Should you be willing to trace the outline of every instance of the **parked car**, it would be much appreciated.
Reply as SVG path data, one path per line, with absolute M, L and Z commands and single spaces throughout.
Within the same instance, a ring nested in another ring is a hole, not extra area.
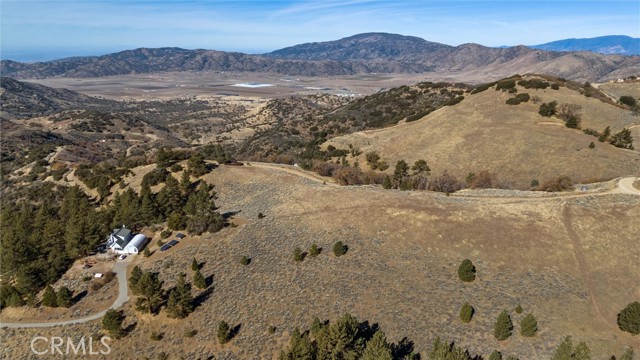
M 121 260 L 123 260 L 128 256 L 124 254 L 120 255 L 119 258 Z

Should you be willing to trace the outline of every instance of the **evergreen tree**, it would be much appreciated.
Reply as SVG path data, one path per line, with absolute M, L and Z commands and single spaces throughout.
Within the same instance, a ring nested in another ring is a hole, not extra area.
M 634 149 L 633 144 L 633 138 L 629 129 L 625 128 L 612 136 L 609 142 L 614 146 L 621 148 L 632 150 Z
M 215 192 L 212 193 L 212 189 L 203 181 L 198 188 L 190 197 L 186 207 L 188 215 L 190 215 L 187 222 L 187 230 L 198 235 L 208 231 L 212 233 L 216 232 L 223 228 L 224 224 L 224 219 L 218 211 L 214 201 L 215 197 Z
M 439 337 L 434 340 L 428 359 L 431 360 L 470 360 L 472 359 L 468 352 L 461 348 L 455 346 L 455 344 L 448 344 L 441 341 Z
M 423 175 L 427 176 L 429 175 L 431 170 L 426 161 L 421 159 L 415 162 L 411 169 L 412 171 L 413 169 L 413 175 Z
M 521 322 L 520 325 L 520 329 L 521 335 L 527 337 L 531 337 L 535 336 L 538 330 L 537 325 L 537 321 L 533 315 L 533 314 L 529 313 Z
M 185 318 L 194 310 L 193 299 L 191 292 L 191 286 L 185 280 L 185 274 L 179 274 L 177 283 L 175 288 L 171 290 L 167 304 L 167 308 L 168 316 L 172 318 Z
M 502 356 L 501 352 L 497 351 L 499 350 L 495 350 L 490 354 L 489 359 L 490 360 L 502 360 L 503 357 Z
M 634 352 L 632 348 L 627 348 L 623 354 L 621 355 L 620 360 L 633 360 L 634 358 Z
M 207 173 L 207 166 L 202 155 L 198 153 L 194 153 L 188 160 L 188 164 L 190 172 L 192 173 L 194 177 L 199 177 Z
M 13 291 L 6 301 L 6 306 L 13 307 L 21 307 L 25 305 L 26 305 L 26 303 L 20 294 L 16 291 Z
M 110 335 L 115 338 L 120 338 L 124 333 L 124 329 L 122 329 L 122 324 L 124 320 L 122 313 L 113 309 L 108 309 L 102 320 L 102 328 L 108 331 Z
M 141 188 L 140 199 L 139 215 L 144 225 L 148 225 L 153 224 L 157 222 L 161 219 L 159 206 L 158 206 L 155 195 L 152 192 L 148 183 L 143 183 Z
M 139 266 L 135 266 L 132 270 L 131 274 L 129 278 L 129 286 L 135 296 L 141 294 L 137 285 L 139 281 L 143 274 L 143 273 Z
M 462 281 L 469 282 L 471 282 L 475 280 L 476 274 L 475 276 L 476 270 L 476 269 L 471 260 L 467 259 L 464 259 L 458 269 L 458 273 L 459 277 Z
M 629 304 L 618 314 L 617 321 L 620 329 L 635 335 L 640 334 L 640 303 L 636 301 Z
M 574 352 L 572 340 L 570 336 L 566 336 L 563 340 L 554 353 L 551 360 L 570 360 L 574 359 Z
M 573 357 L 574 360 L 590 360 L 591 358 L 591 351 L 590 349 L 585 342 L 580 342 L 576 347 Z
M 474 308 L 467 302 L 465 302 L 461 308 L 459 314 L 460 318 L 463 323 L 469 323 L 471 320 L 474 314 Z
M 301 249 L 298 247 L 296 247 L 293 252 L 293 259 L 297 262 L 301 262 L 304 260 L 304 256 Z
M 504 309 L 498 317 L 496 322 L 494 326 L 494 334 L 495 338 L 501 341 L 505 340 L 511 336 L 513 328 L 513 325 L 510 317 Z
M 52 307 L 57 307 L 57 298 L 55 290 L 50 286 L 52 285 L 47 285 L 44 292 L 41 303 L 43 306 Z
M 191 195 L 192 187 L 192 183 L 190 179 L 190 171 L 186 170 L 185 169 L 182 173 L 180 183 L 180 189 L 184 197 L 187 198 Z
M 140 296 L 136 303 L 136 306 L 138 310 L 150 313 L 157 313 L 162 302 L 163 298 L 162 282 L 159 278 L 158 273 L 147 271 L 142 274 L 136 285 Z
M 409 166 L 404 160 L 399 160 L 396 164 L 394 172 L 394 180 L 398 183 L 404 178 L 409 175 L 408 174 Z
M 205 289 L 207 286 L 205 277 L 202 274 L 199 269 L 196 269 L 195 274 L 194 272 L 193 282 L 196 287 L 200 289 Z
M 349 248 L 340 241 L 338 241 L 334 244 L 333 249 L 334 255 L 337 257 L 339 257 L 347 253 L 348 249 Z
M 167 227 L 172 230 L 184 230 L 187 226 L 187 221 L 185 217 L 183 212 L 180 210 L 178 210 L 172 213 L 171 213 L 167 219 Z
M 221 321 L 218 328 L 217 334 L 217 338 L 220 344 L 225 344 L 230 340 L 231 330 L 229 324 L 224 321 Z
M 196 271 L 200 269 L 198 261 L 194 258 L 193 258 L 191 266 L 191 270 L 194 271 Z
M 385 176 L 384 180 L 383 181 L 382 185 L 384 189 L 391 189 L 393 186 L 391 179 L 389 176 Z
M 143 251 L 144 258 L 145 257 L 150 257 L 151 255 L 151 253 L 148 247 L 145 247 Z
M 67 308 L 71 306 L 72 304 L 72 293 L 68 288 L 63 286 L 58 290 L 56 298 L 57 298 L 57 306 L 59 307 L 63 307 Z
M 160 191 L 157 196 L 157 200 L 162 210 L 163 214 L 167 217 L 174 212 L 182 210 L 183 204 L 183 199 L 182 194 L 180 190 L 178 181 L 170 174 L 168 174 L 165 181 L 165 185 Z
M 300 333 L 299 329 L 295 328 L 291 336 L 290 340 L 289 349 L 287 352 L 283 352 L 280 357 L 281 360 L 315 360 L 315 350 L 313 344 L 309 338 L 308 334 L 304 333 Z
M 313 243 L 310 248 L 309 251 L 309 256 L 314 257 L 318 256 L 319 255 L 321 250 L 318 247 L 316 243 Z
M 382 330 L 378 330 L 373 336 L 366 344 L 366 346 L 361 358 L 363 360 L 392 360 L 393 358 L 391 349 L 391 345 L 387 341 L 385 335 Z

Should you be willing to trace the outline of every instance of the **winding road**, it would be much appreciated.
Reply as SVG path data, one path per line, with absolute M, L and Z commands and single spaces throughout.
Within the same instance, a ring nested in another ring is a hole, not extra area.
M 84 317 L 62 321 L 48 322 L 24 323 L 8 323 L 0 322 L 0 328 L 42 328 L 78 324 L 98 319 L 104 316 L 109 309 L 116 309 L 120 307 L 129 300 L 127 277 L 127 269 L 133 258 L 134 257 L 130 256 L 123 260 L 117 260 L 113 267 L 112 271 L 116 273 L 116 277 L 118 282 L 118 296 L 113 304 L 109 308 L 94 314 Z
M 124 260 L 118 260 L 114 265 L 113 270 L 116 274 L 119 292 L 116 300 L 109 308 L 95 314 L 84 317 L 62 321 L 48 322 L 22 323 L 8 323 L 0 322 L 0 328 L 41 328 L 61 326 L 83 323 L 101 318 L 110 309 L 116 309 L 120 307 L 129 300 L 127 277 L 127 269 L 134 257 L 131 256 Z M 640 178 L 634 177 L 622 177 L 618 182 L 616 188 L 596 193 L 560 194 L 552 196 L 540 197 L 511 197 L 526 200 L 538 200 L 564 198 L 571 198 L 596 195 L 619 194 L 617 193 L 627 194 L 640 195 L 640 191 L 633 186 L 634 182 L 640 180 Z M 302 177 L 317 182 L 333 186 L 339 186 L 330 178 L 323 177 L 317 174 L 301 169 L 296 166 L 265 163 L 252 162 L 244 164 L 249 168 L 253 167 L 271 169 Z M 573 234 L 569 223 L 567 223 L 567 228 L 572 241 L 578 238 Z M 592 301 L 597 314 L 600 313 L 595 298 L 592 297 Z M 579 265 L 584 266 L 585 260 L 579 257 L 578 260 Z M 499 197 L 502 199 L 509 199 L 510 197 Z M 579 245 L 576 240 L 574 245 Z M 483 198 L 475 196 L 473 198 Z

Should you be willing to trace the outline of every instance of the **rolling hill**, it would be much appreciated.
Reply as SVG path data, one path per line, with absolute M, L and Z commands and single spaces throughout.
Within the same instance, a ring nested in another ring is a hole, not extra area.
M 543 117 L 537 113 L 541 103 L 554 102 L 579 105 L 583 128 L 590 128 L 601 131 L 608 125 L 613 133 L 638 123 L 637 118 L 629 111 L 582 94 L 578 91 L 562 85 L 557 89 L 526 89 L 517 85 L 518 94 L 528 93 L 534 100 L 516 105 L 507 105 L 505 101 L 516 96 L 505 91 L 497 91 L 492 88 L 475 94 L 465 94 L 465 99 L 457 105 L 440 108 L 419 120 L 382 129 L 363 131 L 330 139 L 324 146 L 332 145 L 342 150 L 352 146 L 358 148 L 363 153 L 358 158 L 360 164 L 365 164 L 365 153 L 375 151 L 391 165 L 402 159 L 412 163 L 419 159 L 425 159 L 431 168 L 433 174 L 439 174 L 446 170 L 463 181 L 469 173 L 487 170 L 497 175 L 501 179 L 513 181 L 518 188 L 528 188 L 532 180 L 542 181 L 566 174 L 578 182 L 589 182 L 595 179 L 608 179 L 623 175 L 640 175 L 640 152 L 614 147 L 578 130 L 565 127 L 563 122 L 556 118 Z M 589 148 L 591 141 L 596 145 L 594 149 Z
M 520 46 L 505 48 L 491 48 L 476 44 L 464 44 L 456 47 L 430 42 L 419 38 L 385 33 L 367 33 L 328 42 L 302 44 L 261 55 L 198 49 L 162 48 L 152 49 L 142 48 L 94 57 L 77 57 L 28 64 L 7 60 L 0 61 L 0 73 L 15 78 L 74 77 L 95 77 L 115 75 L 164 72 L 207 71 L 268 72 L 282 74 L 306 76 L 332 76 L 371 73 L 419 73 L 457 76 L 467 78 L 499 78 L 515 73 L 543 73 L 583 81 L 599 81 L 635 75 L 640 72 L 640 56 L 605 55 L 586 52 L 552 52 Z

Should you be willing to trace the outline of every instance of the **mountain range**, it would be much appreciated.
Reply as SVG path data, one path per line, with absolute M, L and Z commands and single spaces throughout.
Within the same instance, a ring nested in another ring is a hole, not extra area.
M 530 46 L 532 48 L 550 51 L 589 51 L 604 54 L 639 55 L 640 55 L 640 38 L 633 38 L 628 36 L 618 35 L 611 35 L 591 38 L 571 39 L 567 39 L 555 41 L 543 44 Z
M 16 78 L 74 77 L 93 77 L 145 73 L 192 71 L 216 71 L 267 72 L 298 76 L 330 76 L 375 73 L 433 73 L 443 75 L 480 75 L 498 77 L 519 73 L 544 73 L 569 79 L 584 81 L 600 81 L 640 74 L 640 56 L 605 55 L 592 52 L 562 52 L 541 50 L 523 46 L 504 48 L 493 48 L 475 44 L 463 44 L 456 47 L 428 41 L 417 37 L 383 33 L 364 33 L 334 41 L 302 44 L 259 55 L 198 49 L 192 50 L 177 48 L 140 48 L 101 56 L 68 58 L 44 62 L 26 63 L 4 60 L 0 63 L 0 72 L 5 76 Z

